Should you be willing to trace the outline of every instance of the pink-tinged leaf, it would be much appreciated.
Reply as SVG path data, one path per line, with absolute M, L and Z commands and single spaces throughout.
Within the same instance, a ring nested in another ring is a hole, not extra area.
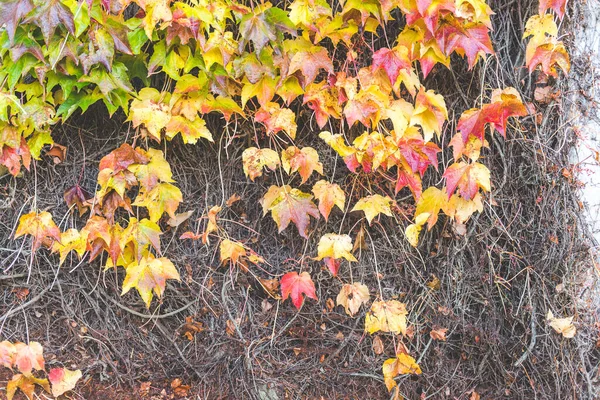
M 446 180 L 447 184 L 447 190 L 448 200 L 454 193 L 455 189 L 458 187 L 461 197 L 467 200 L 473 199 L 478 192 L 480 188 L 486 191 L 491 191 L 490 172 L 483 164 L 477 163 L 468 164 L 462 161 L 454 164 L 447 168 L 443 176 Z
M 52 392 L 53 396 L 58 397 L 67 392 L 75 388 L 78 381 L 82 376 L 82 372 L 79 370 L 72 371 L 65 368 L 54 368 L 49 371 L 48 378 L 52 386 Z
M 16 343 L 15 346 L 17 352 L 15 356 L 15 365 L 21 373 L 27 376 L 31 374 L 32 370 L 43 370 L 45 363 L 43 355 L 43 349 L 40 343 L 36 342 L 30 342 L 29 345 L 22 343 Z
M 539 14 L 544 15 L 548 9 L 553 9 L 560 19 L 562 19 L 565 13 L 566 4 L 567 0 L 539 0 Z
M 373 54 L 373 62 L 372 66 L 373 72 L 379 68 L 383 68 L 393 86 L 396 81 L 402 69 L 411 69 L 411 63 L 408 54 L 408 49 L 403 46 L 398 46 L 392 49 L 384 48 L 377 51 Z
M 318 301 L 314 284 L 310 276 L 307 272 L 302 272 L 299 274 L 296 272 L 289 272 L 282 277 L 280 282 L 281 288 L 282 298 L 284 301 L 289 297 L 291 298 L 292 302 L 297 309 L 300 309 L 303 303 L 304 299 L 303 295 Z

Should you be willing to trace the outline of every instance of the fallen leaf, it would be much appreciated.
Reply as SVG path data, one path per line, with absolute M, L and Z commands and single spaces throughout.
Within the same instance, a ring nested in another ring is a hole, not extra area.
M 366 303 L 370 297 L 369 290 L 367 286 L 359 282 L 356 282 L 352 284 L 344 284 L 341 289 L 336 299 L 337 305 L 340 305 L 344 307 L 347 314 L 353 317 L 359 310 L 361 305 Z
M 379 336 L 375 336 L 373 339 L 372 347 L 374 352 L 378 355 L 382 354 L 384 351 L 384 347 L 383 342 Z
M 432 329 L 430 332 L 430 337 L 434 340 L 442 341 L 446 341 L 446 332 L 449 330 L 446 328 L 435 328 L 437 329 Z
M 389 392 L 398 385 L 397 384 L 394 379 L 397 375 L 412 374 L 421 374 L 422 372 L 419 365 L 418 365 L 413 357 L 407 354 L 401 353 L 403 354 L 398 354 L 396 358 L 392 358 L 385 361 L 382 368 L 385 382 Z
M 390 204 L 393 200 L 388 196 L 382 196 L 378 194 L 374 194 L 360 199 L 359 200 L 352 209 L 351 211 L 363 211 L 368 222 L 370 225 L 374 218 L 380 214 L 384 214 L 391 217 L 392 213 L 390 208 Z
M 34 398 L 35 385 L 41 386 L 48 392 L 50 392 L 50 387 L 47 379 L 39 379 L 32 376 L 26 376 L 22 374 L 15 374 L 12 378 L 6 385 L 6 394 L 7 400 L 12 400 L 18 388 L 27 396 L 29 400 L 33 400 Z
M 297 309 L 300 309 L 304 301 L 303 294 L 307 297 L 318 300 L 315 291 L 315 286 L 309 274 L 304 271 L 299 274 L 296 272 L 291 272 L 287 273 L 282 277 L 280 282 L 281 286 L 282 300 L 284 301 L 289 297 L 291 298 L 292 302 Z
M 48 378 L 52 386 L 52 392 L 53 396 L 57 397 L 75 388 L 78 381 L 82 376 L 82 372 L 79 370 L 72 371 L 65 368 L 54 368 L 48 373 Z
M 405 334 L 407 330 L 407 322 L 406 317 L 408 313 L 405 304 L 395 300 L 390 300 L 386 301 L 374 301 L 370 310 L 365 317 L 365 331 L 371 334 L 379 331 L 397 334 Z
M 573 324 L 573 317 L 559 318 L 555 318 L 551 310 L 549 310 L 546 318 L 550 326 L 558 333 L 562 334 L 566 338 L 573 338 L 576 333 L 576 328 Z

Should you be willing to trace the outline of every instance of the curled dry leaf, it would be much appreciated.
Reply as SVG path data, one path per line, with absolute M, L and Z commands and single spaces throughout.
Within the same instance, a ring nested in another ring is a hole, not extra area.
M 383 342 L 379 336 L 375 336 L 373 339 L 372 347 L 374 352 L 378 355 L 382 354 L 384 351 L 384 347 Z
M 347 314 L 353 316 L 360 310 L 360 306 L 368 301 L 370 297 L 368 287 L 360 282 L 356 282 L 352 284 L 344 284 L 336 299 L 338 305 L 340 305 L 344 307 Z
M 557 333 L 562 334 L 566 338 L 573 338 L 576 333 L 576 328 L 573 324 L 573 317 L 559 318 L 555 318 L 552 311 L 548 311 L 546 319 L 547 319 L 548 323 Z
M 430 332 L 430 337 L 434 340 L 442 341 L 446 341 L 446 334 L 448 330 L 447 328 L 435 328 L 437 329 L 432 329 Z

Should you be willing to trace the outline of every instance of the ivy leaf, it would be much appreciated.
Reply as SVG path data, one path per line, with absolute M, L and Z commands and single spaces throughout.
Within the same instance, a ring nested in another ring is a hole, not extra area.
M 288 72 L 290 75 L 297 71 L 301 71 L 304 78 L 304 86 L 313 82 L 318 74 L 320 69 L 324 69 L 330 74 L 334 73 L 333 65 L 326 48 L 319 46 L 311 46 L 295 53 L 291 59 Z
M 58 397 L 67 392 L 74 389 L 78 381 L 82 376 L 82 372 L 78 370 L 71 371 L 66 368 L 52 368 L 48 374 L 48 379 L 52 385 L 52 396 Z
M 4 341 L 0 342 L 0 364 L 7 368 L 12 368 L 15 361 L 17 350 L 14 344 L 8 341 L 4 340 Z
M 164 157 L 163 151 L 151 148 L 146 151 L 138 147 L 132 155 L 137 162 L 127 165 L 127 169 L 134 174 L 143 191 L 149 191 L 155 187 L 160 182 L 173 182 L 170 165 Z
M 449 23 L 443 24 L 439 31 L 444 52 L 448 55 L 455 51 L 461 55 L 466 55 L 469 67 L 469 70 L 473 68 L 480 56 L 484 56 L 487 54 L 494 54 L 493 47 L 489 34 L 489 29 L 485 24 L 461 23 L 456 19 L 451 19 Z
M 420 125 L 423 130 L 425 142 L 429 142 L 433 137 L 433 133 L 437 134 L 438 138 L 440 137 L 444 121 L 448 118 L 448 114 L 445 102 L 443 96 L 434 92 L 433 90 L 429 90 L 425 91 L 421 86 L 416 98 L 414 111 L 410 119 L 410 125 Z
M 290 10 L 289 15 L 289 19 L 297 26 L 303 25 L 307 27 L 314 27 L 316 21 L 323 17 L 331 17 L 332 10 L 326 0 L 294 0 L 288 7 Z
M 34 6 L 31 0 L 6 0 L 0 3 L 0 26 L 5 26 L 11 45 L 13 41 L 16 29 L 21 19 L 25 17 L 34 7 Z
M 554 10 L 558 17 L 562 19 L 565 13 L 566 0 L 539 0 L 539 14 L 544 15 L 548 9 Z
M 138 5 L 144 10 L 145 14 L 143 21 L 144 30 L 149 40 L 152 40 L 152 33 L 156 25 L 159 21 L 170 22 L 173 16 L 170 7 L 171 0 L 137 0 Z
M 219 245 L 220 253 L 220 260 L 222 264 L 228 261 L 233 265 L 237 265 L 241 257 L 246 256 L 246 250 L 243 244 L 239 242 L 227 239 L 223 239 Z
M 338 97 L 337 88 L 329 86 L 324 80 L 318 83 L 312 83 L 306 86 L 303 98 L 303 104 L 305 104 L 315 112 L 315 117 L 318 125 L 321 129 L 326 125 L 329 118 L 339 119 L 341 118 L 342 110 Z
M 263 215 L 270 211 L 273 219 L 276 223 L 280 233 L 287 227 L 290 222 L 294 222 L 301 236 L 306 239 L 308 238 L 307 233 L 308 226 L 310 222 L 310 216 L 319 219 L 319 212 L 312 200 L 313 196 L 296 189 L 292 189 L 290 186 L 286 185 L 281 187 L 275 186 L 271 186 L 260 202 L 263 209 Z
M 40 379 L 33 376 L 28 376 L 20 374 L 15 374 L 10 381 L 6 384 L 6 394 L 7 400 L 12 400 L 18 388 L 26 395 L 29 400 L 33 400 L 34 398 L 35 385 L 38 385 L 48 392 L 50 392 L 50 388 L 47 379 Z
M 273 98 L 276 90 L 277 80 L 265 74 L 262 78 L 255 83 L 246 82 L 242 88 L 241 97 L 242 107 L 245 107 L 248 100 L 256 96 L 260 105 L 265 107 Z
M 269 134 L 275 134 L 281 131 L 285 131 L 289 136 L 290 138 L 295 139 L 296 135 L 297 127 L 295 119 L 295 114 L 290 108 L 281 108 L 278 103 L 268 102 L 267 104 L 259 109 L 254 116 L 254 120 L 265 125 Z
M 355 282 L 352 284 L 344 284 L 336 298 L 336 304 L 344 307 L 346 313 L 352 317 L 357 314 L 362 304 L 365 304 L 370 298 L 369 290 L 367 286 L 359 282 Z
M 389 96 L 382 92 L 378 86 L 372 85 L 365 89 L 361 89 L 355 96 L 346 103 L 343 112 L 346 118 L 349 127 L 351 127 L 358 121 L 362 123 L 365 127 L 376 127 L 384 111 L 389 106 Z
M 390 208 L 390 204 L 393 200 L 388 196 L 382 196 L 379 194 L 375 194 L 373 195 L 367 196 L 360 199 L 359 200 L 352 209 L 351 211 L 363 211 L 370 225 L 374 218 L 380 214 L 384 214 L 391 217 L 392 213 Z
M 76 251 L 80 259 L 86 251 L 87 245 L 87 232 L 85 231 L 80 232 L 76 229 L 71 228 L 61 233 L 60 240 L 53 243 L 51 251 L 60 253 L 60 261 L 59 266 L 63 264 L 67 256 L 70 251 Z
M 245 175 L 253 181 L 257 177 L 262 176 L 264 167 L 266 167 L 273 171 L 280 165 L 280 160 L 277 152 L 269 148 L 259 149 L 255 147 L 251 147 L 244 150 L 242 157 L 243 167 Z
M 562 334 L 566 338 L 573 338 L 576 333 L 576 328 L 572 322 L 574 317 L 558 318 L 554 317 L 553 313 L 549 309 L 546 319 L 548 323 L 557 333 Z
M 305 147 L 301 149 L 294 146 L 290 146 L 286 150 L 282 151 L 281 159 L 283 168 L 288 175 L 298 171 L 302 179 L 302 183 L 305 183 L 312 173 L 316 172 L 322 175 L 323 173 L 323 166 L 321 162 L 319 162 L 319 156 L 316 150 L 311 147 Z
M 177 133 L 180 133 L 184 143 L 189 144 L 193 144 L 197 143 L 198 139 L 203 138 L 211 142 L 214 141 L 211 133 L 206 126 L 206 123 L 204 119 L 198 117 L 190 121 L 187 117 L 177 115 L 172 117 L 166 126 L 166 132 L 165 134 L 168 139 L 172 139 Z
M 162 93 L 153 88 L 143 88 L 138 94 L 137 98 L 131 102 L 129 118 L 135 128 L 143 124 L 153 138 L 159 142 L 161 139 L 161 132 L 171 120 L 171 111 L 168 102 L 170 97 L 170 93 Z
M 387 359 L 384 363 L 382 369 L 385 384 L 390 392 L 397 384 L 394 379 L 397 375 L 414 374 L 418 375 L 422 373 L 421 369 L 414 358 L 405 353 L 399 353 L 396 358 Z
M 382 67 L 385 71 L 393 86 L 397 80 L 401 70 L 405 69 L 410 70 L 411 68 L 411 61 L 408 56 L 408 49 L 404 46 L 397 46 L 391 49 L 387 48 L 382 48 L 373 53 L 373 58 L 372 69 L 375 70 Z
M 491 191 L 490 172 L 485 165 L 478 163 L 468 164 L 462 161 L 454 164 L 447 168 L 443 176 L 446 179 L 447 185 L 448 200 L 451 197 L 457 187 L 462 198 L 466 200 L 470 200 L 474 198 L 480 188 L 486 191 Z
M 54 222 L 51 214 L 45 211 L 41 212 L 42 213 L 31 212 L 20 217 L 18 226 L 14 238 L 17 238 L 27 234 L 33 236 L 32 247 L 32 252 L 35 252 L 44 242 L 46 240 L 50 238 L 60 242 L 60 231 Z
M 351 237 L 348 235 L 340 235 L 332 233 L 328 233 L 321 237 L 318 246 L 318 256 L 314 259 L 321 260 L 325 258 L 331 258 L 338 259 L 343 258 L 351 262 L 357 262 L 357 259 L 351 254 L 353 246 Z
M 296 272 L 288 272 L 280 280 L 282 299 L 284 301 L 289 297 L 291 298 L 292 302 L 297 309 L 300 309 L 303 303 L 304 299 L 303 295 L 318 301 L 314 284 L 308 272 L 302 272 L 299 274 Z
M 395 334 L 405 334 L 407 329 L 407 322 L 406 317 L 408 313 L 405 304 L 395 300 L 389 300 L 387 301 L 375 301 L 372 305 L 370 310 L 365 317 L 365 331 L 371 334 L 379 331 L 388 332 Z
M 209 211 L 208 214 L 208 222 L 205 230 L 202 235 L 202 242 L 205 244 L 209 244 L 209 234 L 218 231 L 219 226 L 217 220 L 218 213 L 222 210 L 222 207 L 214 205 Z
M 73 14 L 70 9 L 59 0 L 48 0 L 41 3 L 41 6 L 37 8 L 33 14 L 24 21 L 27 23 L 34 22 L 41 30 L 46 44 L 50 44 L 52 35 L 53 35 L 57 27 L 61 24 L 67 29 L 70 34 L 75 35 L 75 26 L 73 16 Z
M 130 217 L 128 225 L 119 236 L 119 244 L 122 250 L 130 243 L 135 247 L 138 260 L 142 257 L 144 251 L 149 244 L 160 254 L 160 236 L 162 233 L 159 226 L 154 222 L 147 219 L 143 219 L 139 221 L 134 217 Z
M 315 197 L 319 202 L 318 208 L 327 222 L 330 213 L 333 207 L 336 206 L 343 211 L 344 209 L 346 197 L 344 192 L 338 184 L 332 183 L 324 180 L 320 180 L 314 184 L 312 191 Z
M 122 295 L 126 294 L 130 289 L 135 288 L 142 298 L 148 309 L 153 297 L 153 293 L 160 298 L 165 290 L 167 280 L 170 279 L 180 280 L 179 273 L 173 264 L 169 259 L 164 257 L 158 258 L 142 257 L 140 261 L 135 261 L 126 267 L 126 276 L 123 282 Z
M 16 355 L 15 353 L 14 364 L 18 369 L 18 370 L 27 377 L 31 375 L 33 369 L 40 371 L 44 369 L 45 362 L 43 355 L 43 348 L 39 342 L 31 342 L 28 344 L 18 342 L 20 343 L 15 343 Z
M 427 212 L 422 212 L 424 213 L 418 214 L 415 218 L 415 223 L 408 226 L 405 230 L 405 234 L 409 243 L 414 247 L 417 247 L 419 239 L 419 235 L 422 229 L 422 227 L 427 221 L 431 214 Z
M 554 38 L 549 38 L 541 43 L 536 42 L 532 40 L 528 44 L 526 51 L 526 62 L 529 72 L 531 73 L 540 65 L 543 72 L 550 76 L 557 77 L 556 65 L 566 74 L 568 74 L 570 70 L 570 59 L 563 42 L 555 40 Z
M 443 208 L 444 213 L 459 224 L 464 224 L 476 211 L 483 212 L 483 205 L 481 193 L 477 193 L 474 198 L 470 200 L 466 200 L 457 194 L 453 194 L 450 199 Z
M 150 221 L 157 222 L 162 216 L 162 214 L 166 212 L 171 218 L 175 218 L 175 213 L 179 205 L 183 199 L 180 189 L 170 183 L 161 182 L 163 183 L 159 183 L 150 190 L 142 193 L 137 196 L 135 201 L 132 205 L 140 207 L 146 207 L 149 213 Z
M 97 27 L 97 28 L 88 32 L 89 37 L 88 48 L 88 52 L 82 53 L 79 57 L 83 68 L 84 74 L 88 74 L 92 66 L 101 63 L 109 73 L 112 69 L 113 58 L 114 56 L 115 44 L 112 36 L 104 29 Z

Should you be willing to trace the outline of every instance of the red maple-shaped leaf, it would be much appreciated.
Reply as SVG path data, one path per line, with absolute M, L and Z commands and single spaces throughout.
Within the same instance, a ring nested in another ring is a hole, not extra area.
M 449 55 L 454 51 L 462 55 L 466 55 L 468 61 L 469 69 L 473 68 L 479 56 L 494 53 L 493 48 L 489 34 L 489 28 L 483 24 L 461 23 L 455 19 L 451 19 L 449 23 L 442 25 L 436 34 L 439 43 L 441 41 L 441 47 L 445 54 Z
M 282 299 L 285 300 L 289 297 L 291 298 L 292 302 L 297 309 L 300 309 L 304 301 L 303 294 L 307 297 L 318 300 L 315 291 L 315 287 L 310 275 L 306 272 L 302 272 L 299 274 L 296 272 L 288 272 L 280 280 Z
M 373 54 L 373 62 L 372 67 L 373 71 L 383 67 L 393 86 L 395 83 L 402 69 L 411 69 L 411 61 L 408 56 L 408 49 L 404 46 L 398 46 L 392 49 L 386 48 L 380 49 Z
M 558 16 L 562 19 L 565 12 L 566 0 L 539 0 L 539 14 L 544 15 L 548 9 L 554 10 Z
M 491 191 L 490 172 L 483 164 L 477 163 L 468 164 L 462 161 L 454 164 L 447 168 L 443 176 L 446 179 L 448 200 L 454 193 L 455 189 L 458 187 L 461 197 L 466 200 L 472 200 L 481 188 L 485 191 Z
M 294 54 L 290 62 L 289 70 L 289 74 L 292 74 L 297 71 L 301 71 L 304 81 L 304 86 L 313 82 L 318 74 L 320 69 L 325 69 L 328 73 L 333 74 L 333 65 L 326 48 L 319 46 L 312 46 L 308 48 L 301 50 Z

